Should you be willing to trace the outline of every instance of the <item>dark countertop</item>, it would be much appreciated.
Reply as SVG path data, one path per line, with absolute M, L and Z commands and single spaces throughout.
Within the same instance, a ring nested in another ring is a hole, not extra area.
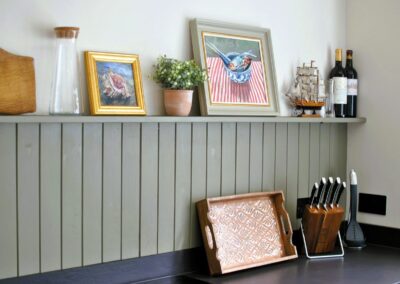
M 208 283 L 221 283 L 238 284 L 244 283 L 248 284 L 257 283 L 289 284 L 294 283 L 298 284 L 305 283 L 309 284 L 316 283 L 333 283 L 338 284 L 343 283 L 350 284 L 354 283 L 361 284 L 400 283 L 400 249 L 386 247 L 382 247 L 370 245 L 362 250 L 355 250 L 347 249 L 343 258 L 316 260 L 308 260 L 303 255 L 297 260 L 281 263 L 215 277 L 211 277 L 205 274 L 193 274 L 187 275 L 187 281 L 176 283 L 192 283 L 188 278 L 199 280 Z M 173 283 L 165 279 L 165 282 L 154 282 L 157 283 Z

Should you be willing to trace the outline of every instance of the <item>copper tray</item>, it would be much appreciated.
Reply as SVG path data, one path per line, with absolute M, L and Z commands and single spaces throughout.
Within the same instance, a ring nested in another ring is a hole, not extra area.
M 287 212 L 284 208 L 284 198 L 282 192 L 263 192 L 205 199 L 197 203 L 198 214 L 210 272 L 211 275 L 222 274 L 297 258 L 297 249 L 292 243 L 292 229 Z

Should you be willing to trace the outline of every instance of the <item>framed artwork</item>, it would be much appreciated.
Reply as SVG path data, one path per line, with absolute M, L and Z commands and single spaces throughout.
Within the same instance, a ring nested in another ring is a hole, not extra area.
M 140 66 L 138 55 L 120 54 L 86 51 L 85 56 L 88 91 L 89 97 L 90 109 L 91 115 L 146 115 L 143 97 Z
M 254 115 L 258 116 L 267 115 L 275 116 L 279 114 L 279 100 L 278 96 L 270 30 L 212 21 L 195 19 L 190 24 L 193 48 L 196 61 L 207 71 L 208 79 L 204 84 L 199 87 L 199 96 L 202 115 Z

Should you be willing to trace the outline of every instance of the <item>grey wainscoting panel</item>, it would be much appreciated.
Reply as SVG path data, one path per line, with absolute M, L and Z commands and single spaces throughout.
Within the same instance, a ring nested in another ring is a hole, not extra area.
M 287 148 L 288 140 L 288 123 L 277 123 L 276 128 L 276 143 L 275 166 L 275 190 L 279 190 L 284 192 L 286 197 L 287 179 L 287 158 L 288 152 Z
M 17 179 L 18 191 L 18 231 L 19 275 L 25 275 L 40 272 L 40 205 L 39 182 L 39 124 L 24 124 L 18 126 L 18 135 L 17 149 L 18 153 L 17 168 L 18 181 Z
M 189 248 L 190 244 L 190 228 L 191 198 L 191 141 L 192 136 L 190 123 L 177 123 L 176 128 L 176 164 L 175 181 L 176 179 L 175 188 L 175 250 L 180 250 Z
M 159 138 L 159 190 L 158 188 L 159 194 L 158 211 L 158 253 L 168 252 L 173 251 L 175 238 L 174 240 L 175 202 L 175 124 L 171 123 L 160 123 Z M 185 189 L 189 190 L 190 188 Z
M 90 124 L 84 124 L 83 141 L 83 171 L 82 175 L 83 181 L 83 209 L 82 207 L 83 221 L 82 227 L 83 233 L 83 265 L 88 265 L 98 263 L 102 261 L 102 194 L 103 184 L 102 173 L 103 167 L 103 125 L 98 123 Z
M 310 193 L 312 186 L 315 182 L 318 182 L 321 178 L 319 174 L 320 168 L 320 125 L 318 124 L 311 124 L 310 127 L 310 137 L 309 141 L 310 145 L 310 153 L 309 168 L 309 184 L 308 188 Z
M 139 256 L 140 240 L 140 199 L 141 149 L 141 125 L 138 123 L 123 123 L 122 148 L 123 149 L 122 156 L 122 234 L 121 238 L 122 246 L 122 259 L 137 257 Z
M 40 226 L 41 272 L 43 272 L 61 269 L 61 124 L 52 124 L 42 124 L 40 127 L 40 212 L 41 219 Z
M 104 161 L 103 168 L 103 261 L 112 261 L 121 259 L 121 222 L 122 218 L 121 213 L 121 196 L 122 168 L 121 169 L 122 139 L 121 130 L 123 126 L 119 123 L 105 123 L 103 131 L 103 157 Z
M 276 123 L 264 123 L 263 138 L 263 176 L 262 187 L 263 191 L 273 191 L 275 187 L 275 171 L 276 143 Z
M 140 256 L 152 255 L 157 253 L 157 242 L 158 204 L 158 127 L 158 123 L 148 123 L 142 124 L 141 141 L 141 203 L 140 210 L 141 208 L 140 217 Z
M 18 267 L 18 254 L 17 245 L 18 240 L 17 231 L 17 164 L 16 153 L 17 149 L 16 130 L 16 124 L 13 124 L 0 124 L 0 208 L 0 226 L 1 230 L 0 237 L 0 279 L 16 276 Z
M 82 265 L 82 124 L 74 123 L 69 124 L 64 124 L 62 128 L 62 269 L 80 266 Z
M 208 123 L 207 132 L 207 197 L 213 197 L 220 196 L 221 188 L 221 123 Z
M 263 157 L 263 127 L 262 123 L 252 123 L 250 129 L 250 166 L 249 170 L 250 186 L 249 185 L 250 192 L 258 192 L 262 191 L 262 185 L 263 163 L 262 159 Z
M 250 155 L 250 123 L 238 123 L 236 131 L 236 194 L 247 193 L 249 192 L 249 185 Z
M 166 119 L 160 121 L 110 120 L 78 123 L 79 120 L 47 122 L 0 123 L 0 228 L 0 278 L 10 277 L 155 254 L 196 247 L 202 244 L 195 203 L 203 198 L 260 191 L 282 190 L 285 194 L 286 204 L 294 229 L 298 229 L 299 221 L 296 217 L 297 199 L 307 197 L 312 184 L 320 179 L 320 175 L 346 178 L 346 165 L 347 125 L 342 123 L 316 123 L 285 120 L 216 121 L 202 120 L 175 121 Z
M 236 123 L 222 123 L 222 139 L 221 143 L 222 147 L 221 152 L 221 196 L 233 195 L 235 192 L 235 186 L 236 180 L 231 177 L 235 177 L 236 173 Z
M 319 158 L 319 176 L 324 176 L 326 177 L 332 175 L 332 173 L 330 173 L 330 140 L 330 129 L 331 125 L 329 124 L 321 124 L 320 127 L 320 137 Z
M 298 184 L 299 162 L 299 123 L 292 123 L 288 125 L 287 138 L 287 179 L 286 202 L 286 206 L 293 226 L 297 225 L 296 224 L 296 212 L 298 193 Z
M 197 213 L 195 203 L 205 198 L 207 193 L 207 128 L 206 124 L 202 123 L 193 123 L 192 130 L 192 167 L 191 171 L 192 181 L 191 185 L 192 189 L 191 200 L 192 204 L 191 209 L 191 221 L 190 244 L 191 247 L 195 247 L 200 246 L 201 242 L 200 232 L 199 227 Z

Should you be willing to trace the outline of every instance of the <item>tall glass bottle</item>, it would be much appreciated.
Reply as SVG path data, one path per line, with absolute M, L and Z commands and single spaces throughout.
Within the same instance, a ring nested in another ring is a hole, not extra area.
M 344 69 L 342 65 L 342 49 L 336 49 L 335 55 L 336 59 L 335 67 L 332 70 L 330 74 L 330 78 L 333 82 L 333 89 L 334 111 L 336 117 L 345 117 L 346 112 L 347 96 L 347 78 Z
M 353 64 L 353 51 L 351 50 L 347 50 L 345 72 L 347 79 L 347 109 L 346 116 L 349 117 L 356 117 L 357 115 L 357 106 L 358 86 L 358 78 L 357 71 L 354 69 Z
M 54 29 L 57 39 L 56 44 L 57 48 L 56 53 L 56 67 L 52 87 L 49 109 L 49 113 L 55 115 L 77 115 L 82 114 L 83 109 L 82 104 L 79 76 L 79 62 L 76 42 L 80 28 L 74 27 L 57 27 Z

